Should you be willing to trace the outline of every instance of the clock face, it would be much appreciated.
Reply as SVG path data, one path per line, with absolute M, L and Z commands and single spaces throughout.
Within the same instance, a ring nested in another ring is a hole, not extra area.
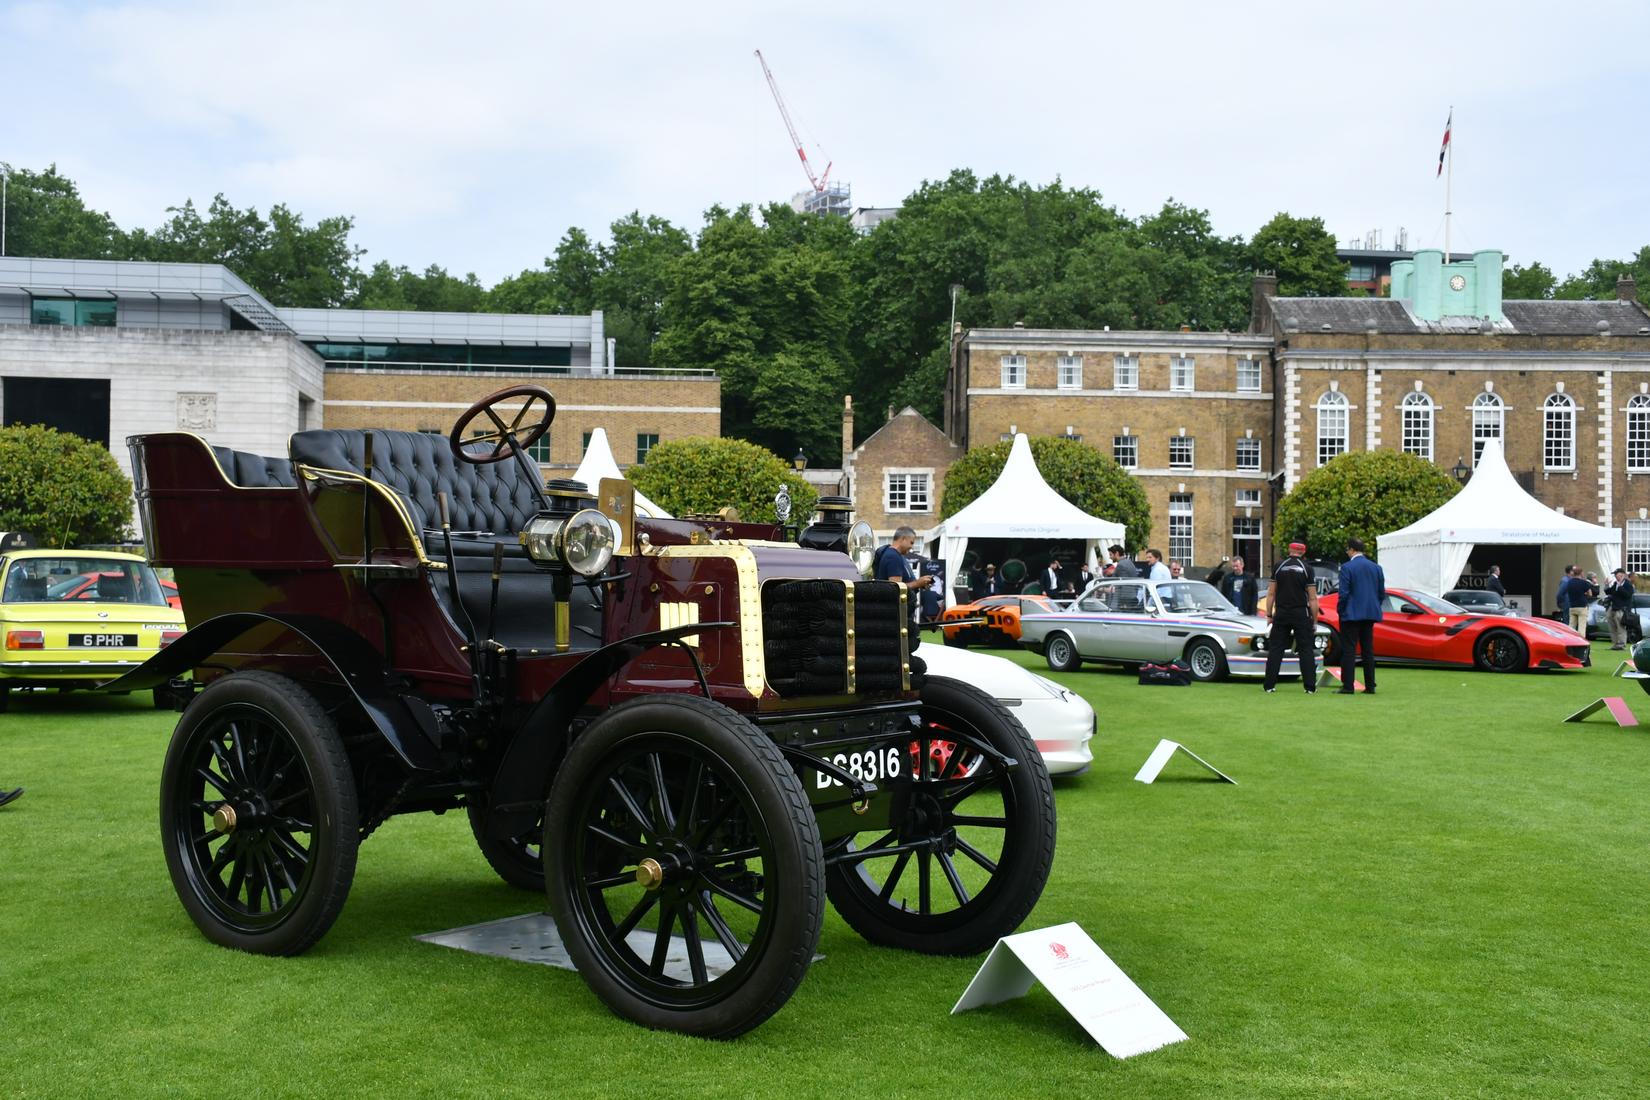
M 1458 274 L 1451 277 L 1449 281 L 1449 285 L 1452 290 L 1459 291 L 1463 290 L 1466 282 L 1464 276 Z

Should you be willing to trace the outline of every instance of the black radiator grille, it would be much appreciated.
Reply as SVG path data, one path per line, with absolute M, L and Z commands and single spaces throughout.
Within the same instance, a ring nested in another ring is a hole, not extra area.
M 764 656 L 768 684 L 783 697 L 842 694 L 849 689 L 848 588 L 838 580 L 806 581 L 774 581 L 763 587 Z M 858 582 L 854 584 L 853 691 L 881 693 L 900 690 L 903 684 L 901 633 L 909 624 L 900 614 L 900 587 L 886 582 Z

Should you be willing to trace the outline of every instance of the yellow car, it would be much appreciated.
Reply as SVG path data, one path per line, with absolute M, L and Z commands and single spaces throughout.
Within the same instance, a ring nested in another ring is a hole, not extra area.
M 154 570 L 140 556 L 100 551 L 26 549 L 6 551 L 0 562 L 0 711 L 5 709 L 12 688 L 52 687 L 64 690 L 94 687 L 124 674 L 182 635 L 185 628 L 183 612 L 171 606 Z M 156 706 L 167 705 L 167 699 L 157 691 Z

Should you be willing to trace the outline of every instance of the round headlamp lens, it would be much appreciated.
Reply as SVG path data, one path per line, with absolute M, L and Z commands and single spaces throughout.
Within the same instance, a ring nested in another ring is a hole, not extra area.
M 585 509 L 576 513 L 566 521 L 561 533 L 560 541 L 567 566 L 582 576 L 593 576 L 602 572 L 612 558 L 616 543 L 612 524 L 604 514 L 595 509 Z
M 873 568 L 876 549 L 876 538 L 870 525 L 864 521 L 856 521 L 850 529 L 847 542 L 847 551 L 855 566 L 863 576 L 869 577 Z

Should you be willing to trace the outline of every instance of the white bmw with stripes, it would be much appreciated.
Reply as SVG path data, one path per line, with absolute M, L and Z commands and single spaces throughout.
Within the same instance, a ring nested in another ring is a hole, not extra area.
M 1084 661 L 1129 665 L 1176 660 L 1190 667 L 1194 679 L 1206 681 L 1235 676 L 1264 676 L 1269 623 L 1261 617 L 1241 614 L 1215 587 L 1200 581 L 1181 580 L 1160 582 L 1132 579 L 1100 579 L 1065 611 L 1021 615 L 1021 644 L 1044 656 L 1054 671 L 1075 671 Z M 1299 660 L 1291 649 L 1285 652 L 1280 673 L 1289 676 L 1300 676 Z M 1320 660 L 1331 632 L 1320 624 L 1314 640 Z

